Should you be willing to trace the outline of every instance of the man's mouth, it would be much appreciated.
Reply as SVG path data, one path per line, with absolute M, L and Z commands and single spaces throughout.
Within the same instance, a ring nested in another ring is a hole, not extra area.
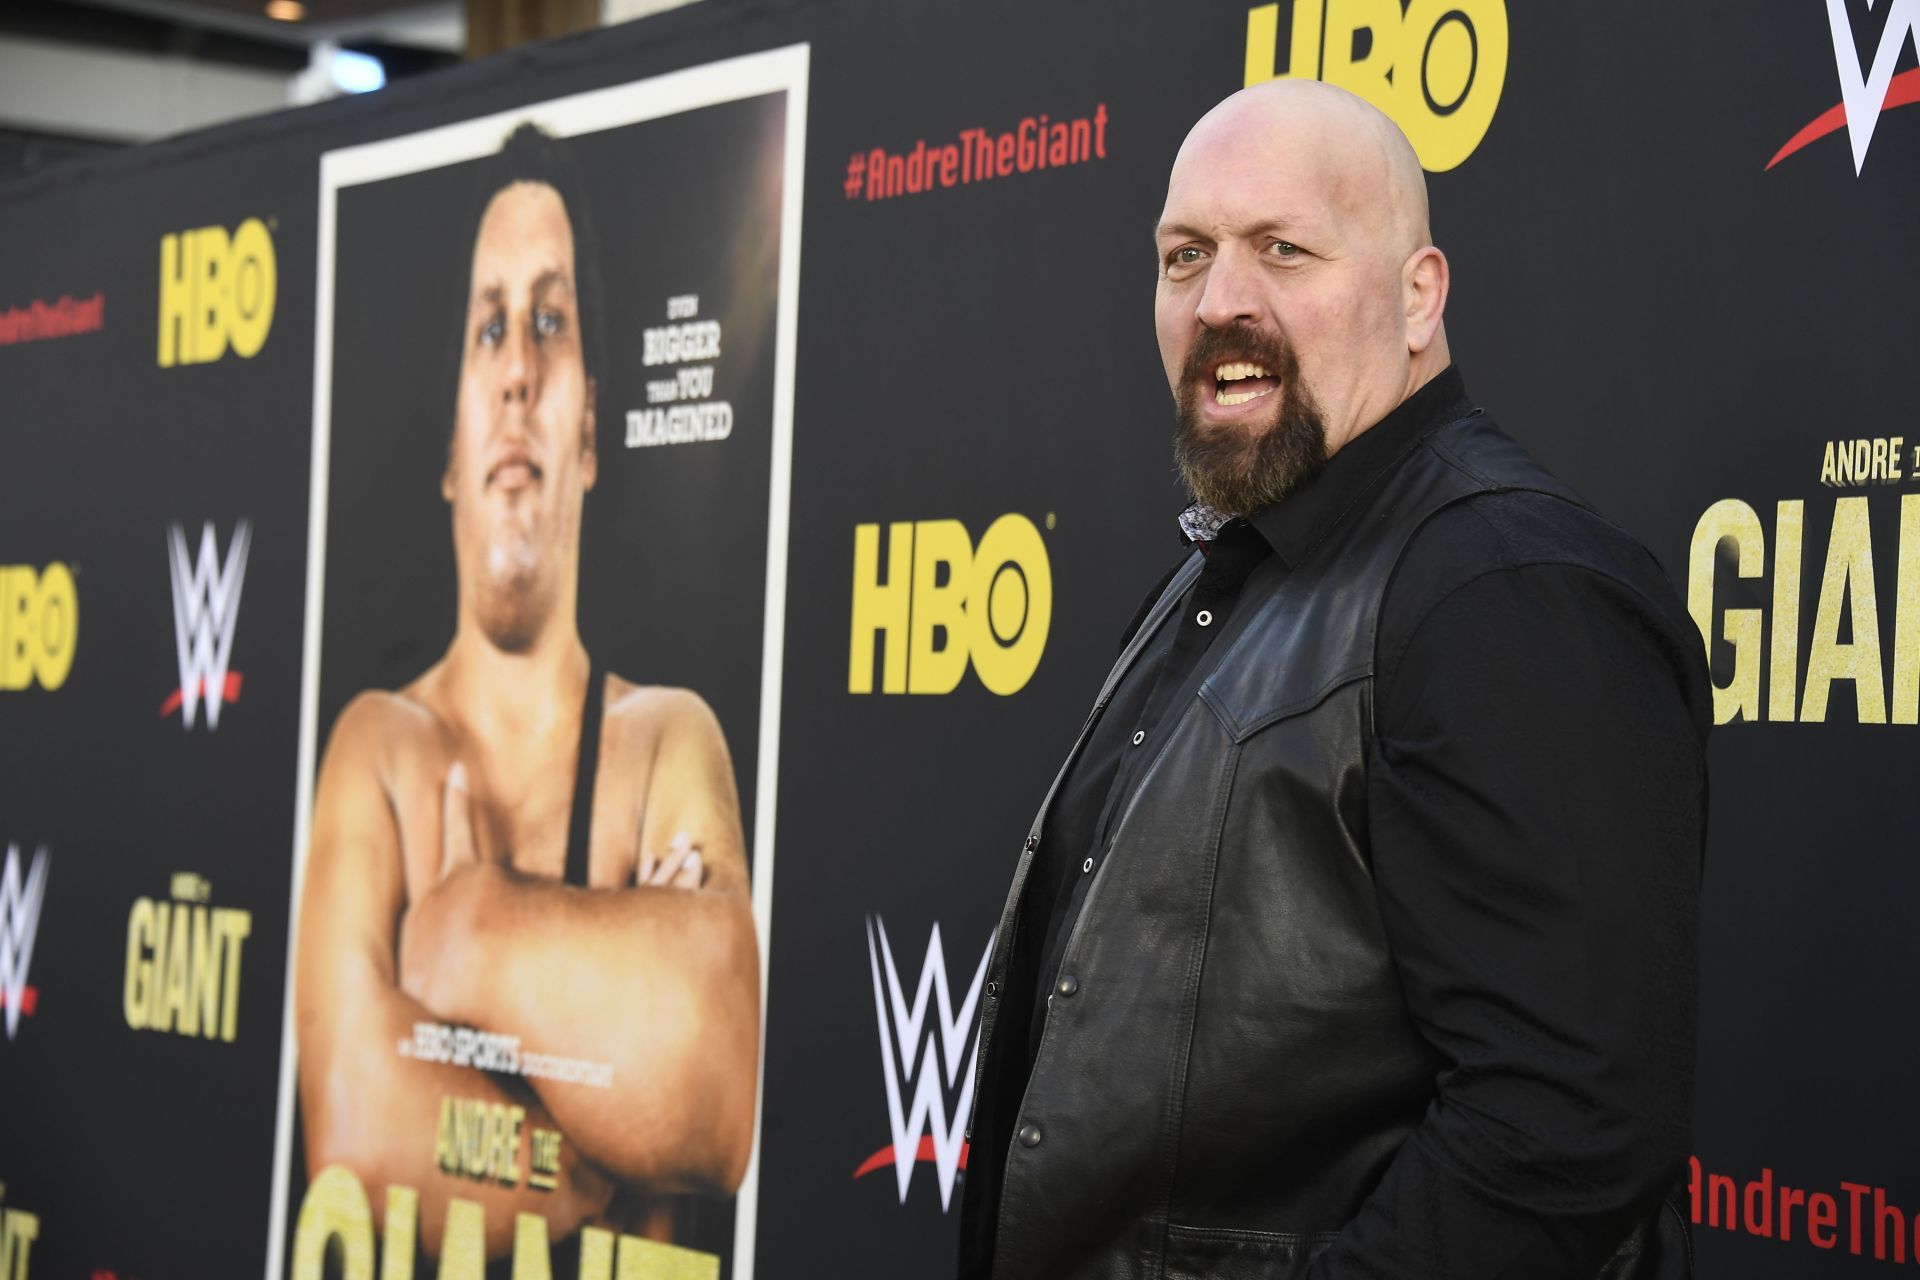
M 1279 382 L 1264 365 L 1242 361 L 1221 363 L 1214 371 L 1215 381 L 1215 404 L 1222 406 L 1237 406 L 1268 395 L 1279 389 Z
M 492 465 L 486 474 L 486 486 L 509 492 L 516 491 L 540 480 L 543 474 L 541 469 L 525 452 L 515 451 L 503 456 Z

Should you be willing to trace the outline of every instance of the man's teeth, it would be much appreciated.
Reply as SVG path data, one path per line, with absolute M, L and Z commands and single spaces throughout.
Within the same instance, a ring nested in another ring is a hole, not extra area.
M 1268 378 L 1273 375 L 1263 366 L 1247 362 L 1233 362 L 1219 366 L 1216 370 L 1216 380 L 1220 385 L 1216 389 L 1216 403 L 1225 406 L 1242 404 L 1269 394 L 1275 388 L 1269 387 L 1255 390 L 1239 391 L 1227 391 L 1224 384 L 1255 378 Z

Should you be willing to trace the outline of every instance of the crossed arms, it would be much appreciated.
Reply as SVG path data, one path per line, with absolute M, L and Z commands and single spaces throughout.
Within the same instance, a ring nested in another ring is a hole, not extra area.
M 758 1045 L 758 965 L 733 775 L 721 734 L 704 702 L 687 693 L 668 704 L 647 792 L 636 883 L 616 889 L 585 889 L 527 876 L 475 854 L 462 767 L 450 767 L 444 787 L 440 879 L 409 908 L 396 797 L 381 762 L 394 743 L 391 695 L 363 695 L 342 714 L 321 767 L 300 923 L 296 991 L 304 1129 L 309 1171 L 340 1163 L 358 1174 L 378 1215 L 390 1184 L 421 1191 L 421 1240 L 437 1249 L 448 1195 L 477 1201 L 485 1208 L 489 1254 L 509 1249 L 516 1212 L 540 1214 L 558 1238 L 606 1212 L 619 1190 L 730 1194 L 744 1173 L 752 1132 Z M 524 1129 L 558 1129 L 563 1135 L 559 1184 L 553 1191 L 449 1178 L 437 1168 L 433 1120 L 447 1097 L 525 1107 Z M 397 1046 L 424 1020 L 519 1036 L 525 1049 L 612 1064 L 611 1087 L 494 1075 L 400 1056 Z

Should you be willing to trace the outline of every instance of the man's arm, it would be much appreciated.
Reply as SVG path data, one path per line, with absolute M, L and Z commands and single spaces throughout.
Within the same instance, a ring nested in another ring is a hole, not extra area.
M 1698 641 L 1633 588 L 1584 568 L 1556 564 L 1504 569 L 1475 579 L 1424 607 L 1398 655 L 1383 624 L 1377 750 L 1370 764 L 1371 846 L 1380 907 L 1412 1015 L 1445 1061 L 1434 1102 L 1358 1213 L 1309 1273 L 1318 1280 L 1353 1277 L 1403 1280 L 1589 1280 L 1678 1180 L 1691 1138 L 1697 909 L 1705 807 Z
M 758 1062 L 759 969 L 735 781 L 722 734 L 709 708 L 695 695 L 678 691 L 661 698 L 659 741 L 646 797 L 640 843 L 642 865 L 672 866 L 676 841 L 698 851 L 706 878 L 702 888 L 636 886 L 619 889 L 582 889 L 476 862 L 454 871 L 414 909 L 401 966 L 408 986 L 423 1003 L 451 1019 L 520 1036 L 525 1048 L 612 1065 L 611 1087 L 537 1079 L 532 1084 L 572 1144 L 622 1181 L 658 1190 L 732 1194 L 742 1177 L 751 1143 Z
M 545 1216 L 555 1236 L 568 1233 L 606 1206 L 612 1186 L 563 1143 L 560 1185 L 549 1193 L 529 1188 L 523 1163 L 517 1188 L 449 1176 L 436 1165 L 437 1120 L 444 1097 L 526 1106 L 523 1135 L 535 1127 L 560 1128 L 530 1091 L 508 1091 L 482 1071 L 400 1057 L 398 1044 L 412 1038 L 413 1023 L 439 1019 L 400 990 L 396 974 L 395 944 L 406 900 L 399 832 L 377 769 L 378 754 L 391 737 L 380 695 L 362 695 L 341 714 L 320 770 L 300 916 L 295 999 L 299 1042 L 299 1079 L 309 1177 L 330 1165 L 344 1165 L 360 1179 L 378 1218 L 384 1219 L 387 1186 L 406 1186 L 420 1193 L 420 1240 L 430 1252 L 438 1250 L 448 1196 L 474 1200 L 485 1209 L 489 1255 L 510 1250 L 516 1212 Z

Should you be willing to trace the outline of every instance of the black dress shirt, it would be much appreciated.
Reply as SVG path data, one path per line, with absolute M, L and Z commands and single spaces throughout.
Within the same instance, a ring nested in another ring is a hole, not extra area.
M 1699 829 L 1703 738 L 1711 718 L 1700 642 L 1660 569 L 1629 538 L 1590 513 L 1533 492 L 1487 492 L 1444 509 L 1415 534 L 1384 597 L 1378 623 L 1368 806 L 1375 887 L 1413 1017 L 1450 1061 L 1449 1100 L 1407 1143 L 1362 1213 L 1315 1268 L 1314 1276 L 1559 1275 L 1553 1263 L 1609 1252 L 1623 1229 L 1616 1218 L 1580 1214 L 1576 1202 L 1619 1203 L 1618 1187 L 1589 1184 L 1646 1178 L 1626 1149 L 1605 1160 L 1609 1143 L 1631 1149 L 1649 1132 L 1683 1151 L 1690 1126 L 1695 955 L 1691 926 L 1700 886 L 1643 851 L 1672 849 L 1679 828 Z M 1477 411 L 1451 368 L 1335 454 L 1318 477 L 1276 506 L 1221 527 L 1200 576 L 1122 681 L 1061 783 L 1030 870 L 1001 1022 L 1011 1055 L 1030 1072 L 1062 958 L 1118 814 L 1150 759 L 1158 730 L 1192 701 L 1209 667 L 1204 657 L 1251 576 L 1290 573 L 1347 506 L 1428 431 Z M 1017 1095 L 982 1110 L 969 1176 L 987 1179 L 984 1230 L 991 1232 Z M 1657 1070 L 1579 1074 L 1557 1036 L 1655 1058 Z M 1640 924 L 1626 898 L 1646 888 L 1643 874 L 1660 877 L 1673 913 Z M 1634 1134 L 1601 1119 L 1590 1132 L 1568 1121 L 1574 1114 L 1635 1117 Z M 1530 1011 L 1568 1006 L 1566 1026 L 1529 1023 Z M 1596 531 L 1614 553 L 1606 574 L 1590 568 Z M 1138 611 L 1123 648 L 1172 574 L 1171 570 Z

